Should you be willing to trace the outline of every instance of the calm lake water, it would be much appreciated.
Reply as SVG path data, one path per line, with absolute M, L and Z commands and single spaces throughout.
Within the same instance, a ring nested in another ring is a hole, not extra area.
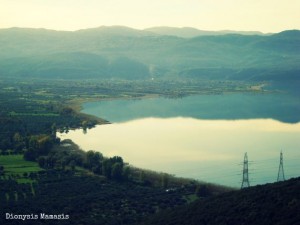
M 93 102 L 83 104 L 83 112 L 89 114 L 98 116 L 114 123 L 150 117 L 166 118 L 175 117 L 188 117 L 200 119 L 211 119 L 209 120 L 222 119 L 233 120 L 240 119 L 250 119 L 271 118 L 280 121 L 290 123 L 295 123 L 300 122 L 300 95 L 279 94 L 250 94 L 234 93 L 236 94 L 216 95 L 202 95 L 190 96 L 179 99 L 156 98 L 148 99 L 126 100 L 120 100 Z
M 228 94 L 224 95 L 193 96 L 180 99 L 167 99 L 163 98 L 134 100 L 118 100 L 87 103 L 83 105 L 83 112 L 98 116 L 109 120 L 112 124 L 98 126 L 90 130 L 85 134 L 80 130 L 71 131 L 67 134 L 58 134 L 63 139 L 71 139 L 85 150 L 97 150 L 108 156 L 118 155 L 123 157 L 125 161 L 135 166 L 173 174 L 177 176 L 188 177 L 210 182 L 239 187 L 242 179 L 242 163 L 245 151 L 248 153 L 250 177 L 250 184 L 253 185 L 276 181 L 279 164 L 279 154 L 282 149 L 284 158 L 284 170 L 286 178 L 300 176 L 300 127 L 299 118 L 300 112 L 299 101 L 296 97 L 279 95 Z

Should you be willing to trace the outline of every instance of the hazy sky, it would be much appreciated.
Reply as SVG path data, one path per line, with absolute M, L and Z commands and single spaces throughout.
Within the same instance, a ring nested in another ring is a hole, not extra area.
M 288 29 L 300 29 L 300 0 L 104 0 L 0 0 L 0 28 L 15 27 L 23 27 L 46 28 L 60 30 L 75 30 L 100 26 L 105 25 L 123 25 L 140 29 L 156 26 L 169 26 L 182 27 L 186 26 L 206 30 L 222 30 L 226 29 L 237 30 L 256 30 L 264 32 L 276 32 Z

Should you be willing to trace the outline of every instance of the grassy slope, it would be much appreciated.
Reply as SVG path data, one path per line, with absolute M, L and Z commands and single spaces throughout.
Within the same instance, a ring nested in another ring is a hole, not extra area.
M 15 177 L 18 182 L 22 183 L 31 182 L 31 180 L 23 177 L 23 174 L 26 173 L 28 174 L 32 172 L 37 172 L 42 170 L 38 165 L 36 162 L 26 161 L 23 159 L 23 155 L 4 155 L 6 156 L 1 155 L 0 158 L 0 165 L 4 166 L 5 177 L 6 176 L 11 176 Z

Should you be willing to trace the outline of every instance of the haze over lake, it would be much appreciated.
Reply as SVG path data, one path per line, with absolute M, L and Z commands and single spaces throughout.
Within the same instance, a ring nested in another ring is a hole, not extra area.
M 181 176 L 238 187 L 242 178 L 242 162 L 244 153 L 248 152 L 251 185 L 276 181 L 279 163 L 279 154 L 282 149 L 284 156 L 284 166 L 286 178 L 299 175 L 300 145 L 299 98 L 282 94 L 229 94 L 227 95 L 213 95 L 191 96 L 180 99 L 169 99 L 163 98 L 132 100 L 118 100 L 84 103 L 83 112 L 91 114 L 109 120 L 112 124 L 98 126 L 90 130 L 85 134 L 80 130 L 71 131 L 67 134 L 59 135 L 64 139 L 71 139 L 85 150 L 97 150 L 108 156 L 118 155 L 123 157 L 125 161 L 135 166 L 153 170 L 166 172 Z

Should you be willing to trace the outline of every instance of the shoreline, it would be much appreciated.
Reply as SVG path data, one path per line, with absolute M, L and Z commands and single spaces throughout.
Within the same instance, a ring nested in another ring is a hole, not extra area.
M 139 96 L 138 97 L 132 96 L 121 96 L 115 97 L 101 98 L 97 97 L 87 98 L 80 98 L 71 100 L 66 103 L 69 107 L 70 107 L 78 114 L 85 115 L 83 116 L 93 119 L 95 119 L 98 123 L 95 125 L 111 124 L 111 122 L 103 118 L 98 117 L 94 115 L 88 114 L 81 112 L 82 108 L 83 109 L 82 105 L 85 103 L 90 102 L 109 101 L 114 100 L 131 100 L 148 99 L 160 97 L 162 97 L 161 95 L 157 94 L 147 94 L 149 95 Z
M 277 92 L 267 91 L 262 88 L 266 85 L 264 84 L 259 85 L 260 90 L 257 90 L 256 85 L 254 89 L 250 88 L 246 90 L 230 91 L 225 91 L 218 93 L 214 92 L 209 92 L 203 91 L 205 92 L 189 93 L 184 94 L 181 96 L 173 96 L 156 93 L 157 94 L 148 94 L 130 95 L 108 96 L 102 96 L 100 97 L 96 95 L 89 97 L 84 97 L 76 98 L 66 101 L 66 104 L 71 108 L 78 114 L 90 119 L 97 121 L 97 123 L 93 126 L 107 124 L 112 124 L 113 122 L 100 117 L 82 112 L 83 108 L 83 104 L 87 103 L 96 102 L 106 101 L 123 100 L 140 100 L 158 98 L 170 98 L 175 99 L 182 98 L 190 96 L 205 95 L 220 95 L 239 94 L 246 93 L 244 94 L 262 95 L 271 94 Z M 278 121 L 285 122 L 280 120 Z
M 177 96 L 170 97 L 170 95 L 163 95 L 158 93 L 156 94 L 141 94 L 141 96 L 128 95 L 118 96 L 98 97 L 100 96 L 89 97 L 83 98 L 77 98 L 67 101 L 66 104 L 70 107 L 75 110 L 76 113 L 84 115 L 97 120 L 99 123 L 99 125 L 104 124 L 110 124 L 111 122 L 103 118 L 98 117 L 93 115 L 83 113 L 83 112 L 80 111 L 84 108 L 82 106 L 84 103 L 91 102 L 109 101 L 116 100 L 136 100 L 147 99 L 163 97 L 168 98 L 180 98 L 189 96 L 194 95 L 207 95 L 222 94 L 243 93 L 263 94 L 267 94 L 265 90 L 262 88 L 266 85 L 264 84 L 260 84 L 262 85 L 258 85 L 259 89 L 251 87 L 248 89 L 236 91 L 231 91 L 217 92 L 217 93 L 214 91 L 210 92 L 204 91 L 205 92 L 190 93 L 182 94 L 182 96 Z

